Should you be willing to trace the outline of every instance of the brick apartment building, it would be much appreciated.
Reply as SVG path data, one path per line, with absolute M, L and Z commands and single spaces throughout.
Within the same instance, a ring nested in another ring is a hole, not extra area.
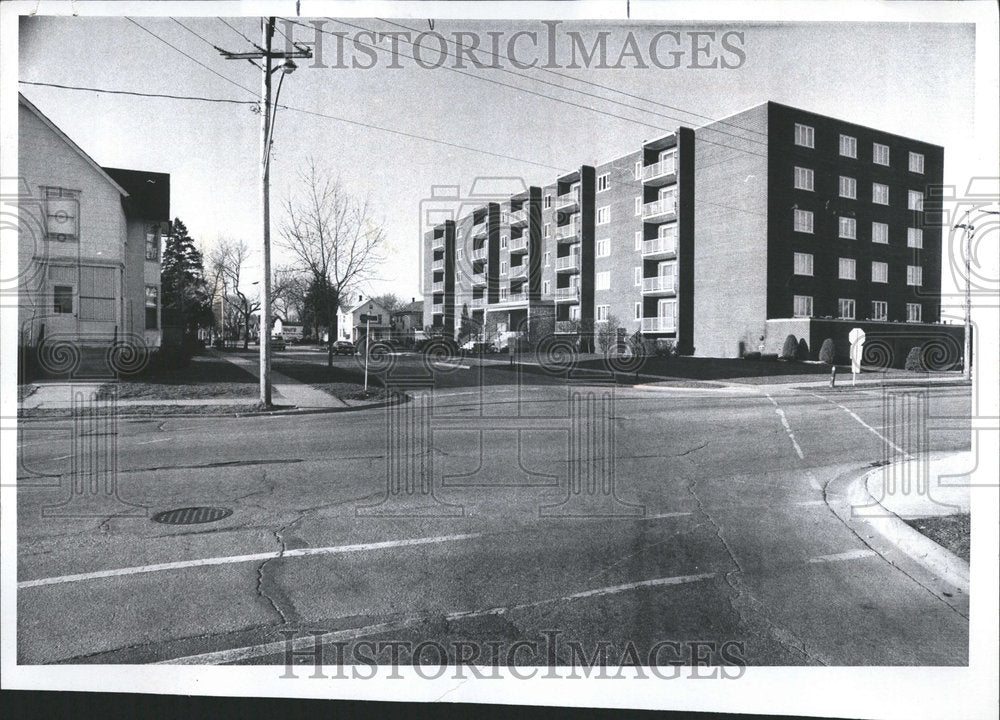
M 896 356 L 928 337 L 947 335 L 954 348 L 957 328 L 940 326 L 941 229 L 924 201 L 942 183 L 943 148 L 772 102 L 768 102 L 696 129 L 681 127 L 605 164 L 582 166 L 545 187 L 531 187 L 505 201 L 487 203 L 467 215 L 432 228 L 424 236 L 424 282 L 432 301 L 425 304 L 424 323 L 438 333 L 455 338 L 479 326 L 501 344 L 530 317 L 556 334 L 578 338 L 584 349 L 611 323 L 615 334 L 673 341 L 681 353 L 733 358 L 763 345 L 766 352 L 777 352 L 789 332 L 806 341 L 813 355 L 828 336 L 846 356 L 850 327 L 863 327 L 870 339 L 883 338 Z

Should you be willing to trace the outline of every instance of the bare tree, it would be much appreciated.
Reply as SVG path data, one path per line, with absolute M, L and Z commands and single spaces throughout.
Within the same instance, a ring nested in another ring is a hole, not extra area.
M 241 287 L 241 275 L 250 253 L 248 244 L 244 241 L 225 238 L 220 238 L 210 253 L 210 265 L 216 278 L 221 278 L 226 297 L 226 301 L 239 318 L 243 331 L 243 349 L 248 349 L 252 317 L 260 308 L 260 301 L 257 293 L 248 291 Z
M 283 216 L 279 229 L 280 245 L 292 254 L 300 270 L 308 274 L 320 297 L 326 298 L 325 313 L 329 335 L 328 365 L 332 365 L 333 343 L 337 336 L 337 314 L 342 298 L 348 298 L 359 285 L 372 278 L 375 269 L 382 259 L 380 253 L 385 237 L 383 228 L 375 221 L 368 201 L 355 199 L 345 191 L 339 181 L 317 166 L 315 160 L 309 158 L 305 169 L 299 173 L 297 187 L 283 204 Z
M 290 322 L 293 317 L 298 322 L 302 322 L 305 312 L 305 303 L 310 279 L 296 267 L 279 267 L 274 270 L 271 288 L 271 299 L 275 314 L 285 322 Z

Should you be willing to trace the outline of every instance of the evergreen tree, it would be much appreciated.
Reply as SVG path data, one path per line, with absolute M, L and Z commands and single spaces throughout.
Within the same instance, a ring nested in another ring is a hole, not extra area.
M 175 219 L 171 233 L 167 238 L 162 256 L 161 271 L 161 297 L 163 316 L 163 327 L 174 334 L 172 341 L 187 344 L 195 339 L 199 328 L 212 325 L 213 319 L 211 301 L 204 275 L 202 254 L 198 251 L 183 222 L 179 219 Z

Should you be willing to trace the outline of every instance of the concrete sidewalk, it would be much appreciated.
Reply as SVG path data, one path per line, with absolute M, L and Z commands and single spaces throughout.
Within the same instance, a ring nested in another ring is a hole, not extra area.
M 300 408 L 346 408 L 351 406 L 339 398 L 289 377 L 272 369 L 271 374 L 273 392 L 288 403 Z M 239 355 L 232 355 L 211 350 L 212 355 L 236 365 L 259 379 L 260 375 L 258 359 Z
M 925 457 L 918 457 L 885 466 L 868 473 L 865 483 L 868 493 L 884 508 L 901 519 L 911 519 L 942 516 L 970 512 L 970 484 L 969 469 L 976 467 L 976 461 L 971 452 L 933 454 Z

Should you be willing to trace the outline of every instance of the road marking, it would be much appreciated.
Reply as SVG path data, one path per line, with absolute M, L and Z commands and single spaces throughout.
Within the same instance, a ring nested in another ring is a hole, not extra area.
M 431 367 L 434 368 L 440 367 L 444 367 L 452 369 L 462 369 L 467 370 L 471 369 L 471 366 L 461 364 L 444 362 L 442 361 L 431 361 Z
M 244 563 L 280 558 L 341 554 L 374 550 L 451 542 L 482 537 L 482 533 L 463 534 L 406 539 L 370 543 L 314 548 L 304 548 L 292 550 L 219 557 L 162 563 L 23 581 L 18 583 L 19 589 L 132 575 L 195 567 Z
M 311 650 L 318 644 L 342 640 L 350 640 L 374 634 L 411 627 L 424 621 L 424 617 L 412 617 L 404 619 L 325 633 L 315 636 L 301 637 L 289 642 L 284 640 L 166 660 L 155 663 L 166 665 L 178 664 L 189 665 L 234 663 L 240 661 L 284 652 L 289 649 L 300 652 Z M 715 572 L 690 575 L 660 578 L 599 588 L 554 598 L 548 598 L 515 605 L 449 613 L 444 616 L 448 622 L 464 619 L 504 614 L 549 604 L 621 593 L 640 588 L 687 584 L 716 577 Z
M 167 438 L 157 439 L 136 443 L 137 446 L 159 443 L 165 442 L 173 440 L 172 436 Z
M 854 550 L 833 554 L 814 557 L 809 559 L 808 563 L 813 564 L 843 561 L 866 558 L 877 555 L 876 552 L 870 549 L 857 549 Z
M 865 422 L 854 412 L 845 406 L 835 401 L 815 393 L 810 392 L 809 394 L 825 401 L 841 409 L 894 450 L 902 455 L 904 459 L 912 459 L 911 455 L 895 444 L 870 425 Z
M 677 517 L 688 516 L 692 514 L 691 512 L 668 512 L 648 516 L 641 518 L 636 518 L 642 520 L 651 520 L 669 518 Z
M 804 454 L 800 446 L 797 441 L 784 412 L 780 407 L 775 399 L 769 394 L 765 392 L 765 395 L 775 408 L 775 412 L 779 417 L 787 435 L 791 441 L 795 451 L 800 460 L 804 460 Z

